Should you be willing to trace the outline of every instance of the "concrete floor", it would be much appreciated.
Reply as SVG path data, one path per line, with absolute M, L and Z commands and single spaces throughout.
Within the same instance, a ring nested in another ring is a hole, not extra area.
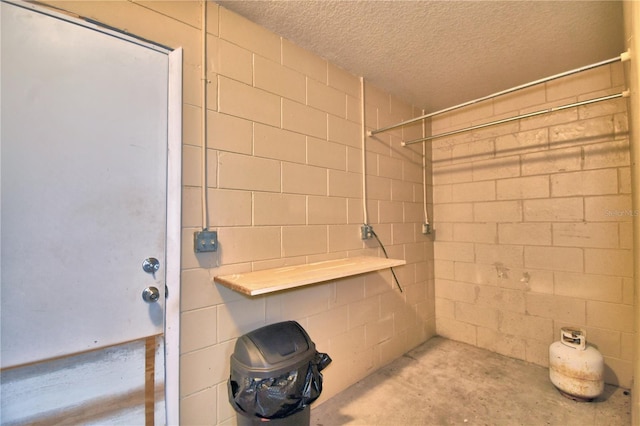
M 318 405 L 312 405 L 311 426 L 357 425 L 447 425 L 451 424 L 472 425 L 611 425 L 631 425 L 631 398 L 627 390 L 607 385 L 602 396 L 592 402 L 576 402 L 561 395 L 549 381 L 548 369 L 458 342 L 436 337 L 413 350 L 332 398 Z

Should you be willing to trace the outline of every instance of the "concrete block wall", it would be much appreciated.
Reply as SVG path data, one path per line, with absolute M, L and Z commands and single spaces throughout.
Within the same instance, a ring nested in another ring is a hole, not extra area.
M 638 88 L 640 81 L 638 72 L 640 65 L 637 54 L 624 64 L 625 81 L 628 89 L 631 93 L 628 113 L 630 133 L 631 181 L 632 205 L 633 211 L 640 211 L 640 172 L 638 168 L 640 164 L 640 149 L 638 132 L 640 128 Z M 624 1 L 623 6 L 625 37 L 625 48 L 632 52 L 637 51 L 637 42 L 640 29 L 640 10 L 636 2 Z M 635 288 L 638 288 L 640 281 L 640 215 L 633 215 L 634 272 Z M 632 416 L 631 423 L 636 424 L 640 422 L 640 382 L 634 379 L 631 391 L 632 399 Z M 636 333 L 634 341 L 634 353 L 638 354 L 640 341 L 637 332 L 640 322 L 640 317 L 636 313 L 634 322 Z M 636 378 L 640 372 L 640 365 L 637 355 L 633 359 L 634 375 Z M 635 299 L 635 305 L 637 310 L 639 294 L 636 290 Z
M 634 305 L 632 219 L 637 213 L 632 210 L 627 104 L 625 99 L 617 99 L 520 120 L 432 141 L 434 219 L 437 238 L 435 246 L 436 302 L 437 334 L 544 366 L 548 365 L 548 345 L 558 339 L 560 326 L 584 327 L 589 341 L 605 355 L 607 382 L 627 387 L 631 386 L 634 330 Z M 625 88 L 622 64 L 616 63 L 522 90 L 432 118 L 433 134 L 618 92 Z
M 325 372 L 325 388 L 321 398 L 328 398 L 434 335 L 435 321 L 433 265 L 433 242 L 422 234 L 422 150 L 401 148 L 400 130 L 367 140 L 366 165 L 369 221 L 392 257 L 408 260 L 406 266 L 395 268 L 404 292 L 398 291 L 389 269 L 260 297 L 249 298 L 213 283 L 213 276 L 360 255 L 384 256 L 375 240 L 361 241 L 360 226 L 364 220 L 363 207 L 361 128 L 361 92 L 359 78 L 209 1 L 207 17 L 207 185 L 210 229 L 217 229 L 221 248 L 214 255 L 193 253 L 193 232 L 201 228 L 201 1 L 65 2 L 49 4 L 158 43 L 184 49 L 182 251 L 181 361 L 180 366 L 181 424 L 234 424 L 235 414 L 228 401 L 226 380 L 229 374 L 229 360 L 237 337 L 260 326 L 283 320 L 297 320 L 305 327 L 321 352 L 328 352 L 334 361 Z M 370 129 L 414 117 L 419 111 L 371 85 L 366 85 L 366 124 Z M 421 126 L 405 129 L 406 135 L 421 134 Z
M 408 265 L 396 270 L 405 292 L 397 291 L 388 270 L 250 299 L 212 283 L 212 276 L 363 254 L 383 255 L 375 242 L 359 240 L 359 226 L 363 220 L 359 78 L 211 2 L 208 9 L 207 183 L 210 227 L 219 230 L 221 249 L 216 255 L 194 255 L 191 234 L 200 227 L 201 196 L 200 1 L 90 1 L 46 1 L 55 6 L 168 46 L 184 48 L 183 161 L 183 251 L 181 337 L 181 424 L 228 424 L 234 421 L 225 386 L 235 339 L 248 330 L 276 321 L 296 318 L 309 332 L 320 350 L 329 353 L 335 361 L 325 372 L 324 400 L 437 333 L 545 366 L 548 346 L 564 325 L 585 327 L 589 338 L 606 356 L 607 381 L 629 387 L 631 376 L 634 294 L 631 276 L 631 188 L 625 101 L 609 101 L 434 141 L 427 151 L 429 212 L 437 235 L 436 244 L 420 233 L 422 222 L 421 147 L 402 148 L 399 141 L 421 136 L 421 125 L 367 138 L 368 218 L 392 257 L 406 258 Z M 622 66 L 611 65 L 434 118 L 426 130 L 435 133 L 623 89 Z M 367 83 L 365 93 L 366 127 L 375 129 L 419 114 L 417 110 Z
M 207 150 L 212 169 L 208 177 L 210 227 L 218 230 L 221 250 L 215 255 L 192 253 L 189 236 L 200 226 L 199 176 L 184 184 L 189 202 L 183 202 L 183 330 L 181 366 L 182 419 L 184 424 L 226 422 L 234 418 L 227 400 L 228 361 L 238 336 L 258 327 L 281 320 L 297 320 L 306 328 L 320 351 L 328 352 L 334 361 L 325 372 L 324 400 L 435 334 L 435 316 L 433 291 L 431 242 L 420 234 L 421 216 L 414 213 L 422 204 L 420 157 L 416 152 L 397 152 L 392 145 L 392 137 L 368 141 L 367 160 L 369 220 L 392 256 L 407 259 L 409 264 L 396 270 L 405 292 L 400 293 L 387 270 L 260 297 L 249 298 L 212 283 L 213 276 L 365 254 L 383 256 L 376 243 L 360 240 L 360 226 L 364 220 L 362 207 L 361 90 L 358 78 L 227 10 L 210 4 L 217 13 L 218 36 L 210 39 L 211 93 L 208 116 Z M 375 127 L 379 122 L 406 119 L 417 112 L 371 86 L 366 88 L 368 126 Z M 198 139 L 185 140 L 185 151 L 198 162 L 200 149 Z M 189 121 L 198 122 L 199 108 L 191 108 Z M 206 337 L 195 330 L 208 329 Z

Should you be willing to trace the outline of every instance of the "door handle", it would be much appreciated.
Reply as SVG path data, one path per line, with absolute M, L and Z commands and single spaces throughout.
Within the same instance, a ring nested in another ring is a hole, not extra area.
M 160 293 L 157 287 L 148 287 L 143 290 L 142 295 L 143 300 L 148 303 L 155 303 L 159 300 L 160 296 Z

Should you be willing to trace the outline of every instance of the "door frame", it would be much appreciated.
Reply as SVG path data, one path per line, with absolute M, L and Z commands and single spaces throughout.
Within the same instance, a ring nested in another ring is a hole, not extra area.
M 179 415 L 180 397 L 179 393 L 180 337 L 180 307 L 181 287 L 180 280 L 181 258 L 181 202 L 182 182 L 181 177 L 182 149 L 182 75 L 183 53 L 182 48 L 177 48 L 169 54 L 168 103 L 167 203 L 166 256 L 166 283 L 168 292 L 165 304 L 165 397 L 166 422 L 169 425 L 179 425 Z
M 0 0 L 12 5 L 28 9 L 96 31 L 163 53 L 168 56 L 167 143 L 166 241 L 165 250 L 166 273 L 165 280 L 167 291 L 165 306 L 164 332 L 164 376 L 166 425 L 178 425 L 180 401 L 179 393 L 180 329 L 180 302 L 181 292 L 180 279 L 181 257 L 181 214 L 182 182 L 181 178 L 182 152 L 182 81 L 183 49 L 179 47 L 174 49 L 147 41 L 116 30 L 111 27 L 79 18 L 60 10 L 56 11 L 45 5 L 38 5 L 19 0 Z

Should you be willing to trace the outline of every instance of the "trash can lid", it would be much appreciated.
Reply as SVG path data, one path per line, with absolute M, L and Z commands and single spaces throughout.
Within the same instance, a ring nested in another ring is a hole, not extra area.
M 251 370 L 255 369 L 263 372 L 268 369 L 278 369 L 283 368 L 283 364 L 293 365 L 303 358 L 312 357 L 315 353 L 315 346 L 304 329 L 295 321 L 286 321 L 273 324 L 257 329 L 242 336 L 237 340 L 232 360 Z

